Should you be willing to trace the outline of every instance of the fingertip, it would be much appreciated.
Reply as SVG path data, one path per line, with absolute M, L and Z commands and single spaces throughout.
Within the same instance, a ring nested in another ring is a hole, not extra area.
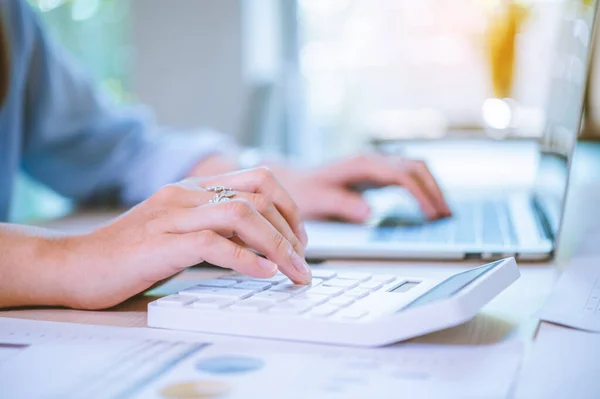
M 295 252 L 291 252 L 291 261 L 293 268 L 289 271 L 293 273 L 286 273 L 290 279 L 296 283 L 301 284 L 309 284 L 312 280 L 312 273 L 310 267 L 306 261 L 304 257 Z
M 438 214 L 438 212 L 434 209 L 428 206 L 421 205 L 421 207 L 422 211 L 428 220 L 433 220 L 437 218 Z
M 447 203 L 444 202 L 444 216 L 448 217 L 452 216 L 452 211 Z
M 309 271 L 301 276 L 301 277 L 293 277 L 287 276 L 295 283 L 293 284 L 306 285 L 310 285 L 312 282 L 312 273 L 309 268 Z
M 299 285 L 310 285 L 312 281 L 312 279 L 307 280 L 303 280 L 291 279 L 294 284 Z

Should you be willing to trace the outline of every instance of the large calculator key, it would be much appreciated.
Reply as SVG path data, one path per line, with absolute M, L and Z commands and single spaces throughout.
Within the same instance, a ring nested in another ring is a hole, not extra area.
M 279 303 L 278 305 L 288 305 L 292 306 L 297 309 L 301 310 L 305 310 L 316 306 L 320 304 L 320 303 L 313 301 L 309 299 L 296 299 L 295 297 L 287 301 Z
M 352 280 L 335 278 L 334 279 L 328 280 L 323 283 L 324 286 L 342 287 L 347 288 L 352 288 L 356 287 L 359 283 L 360 282 L 356 280 Z
M 326 317 L 331 315 L 338 311 L 340 308 L 336 306 L 325 304 L 312 309 L 309 313 L 309 315 L 315 317 Z
M 243 299 L 248 297 L 255 293 L 255 291 L 238 289 L 226 288 L 204 287 L 200 287 L 196 286 L 179 292 L 180 295 L 203 296 L 222 296 L 235 299 Z
M 339 273 L 337 276 L 338 279 L 345 279 L 361 281 L 365 281 L 369 280 L 372 276 L 373 275 L 369 273 L 353 272 L 346 272 L 342 273 Z
M 368 315 L 368 311 L 360 308 L 349 307 L 351 308 L 341 309 L 335 316 L 336 319 L 340 319 L 357 320 L 362 318 Z
M 236 284 L 236 282 L 231 280 L 219 279 L 209 279 L 205 280 L 201 280 L 197 285 L 198 286 L 213 287 L 220 287 L 225 288 L 230 287 Z
M 267 290 L 269 291 L 260 292 L 254 295 L 253 294 L 253 298 L 267 299 L 271 299 L 276 301 L 278 302 L 286 300 L 291 297 L 291 295 L 287 293 L 282 292 L 278 292 L 271 290 Z
M 157 303 L 162 306 L 182 307 L 191 303 L 196 299 L 190 296 L 181 295 L 173 294 L 175 295 L 170 295 L 159 299 Z
M 335 297 L 328 301 L 327 300 L 327 304 L 339 307 L 345 307 L 350 305 L 354 303 L 356 299 L 356 298 L 343 295 L 341 296 Z
M 361 288 L 362 287 L 358 287 L 351 290 L 345 292 L 345 295 L 348 296 L 354 297 L 355 299 L 359 299 L 364 297 L 368 295 L 371 291 L 372 290 Z
M 230 299 L 220 296 L 207 296 L 203 297 L 194 298 L 195 299 L 191 306 L 195 308 L 208 309 L 219 309 L 228 305 L 232 303 L 236 299 Z M 187 297 L 193 298 L 193 297 L 189 296 Z
M 330 270 L 326 270 L 316 269 L 313 268 L 311 271 L 312 276 L 318 278 L 320 278 L 326 280 L 333 278 L 337 276 L 337 273 Z
M 291 283 L 291 281 L 287 276 L 278 274 L 274 276 L 274 277 L 262 279 L 256 278 L 252 278 L 250 281 L 258 282 L 262 282 L 269 283 L 273 285 L 285 283 Z
M 313 303 L 304 303 L 306 302 L 297 303 L 293 301 L 288 301 L 279 303 L 269 309 L 265 312 L 272 314 L 298 314 L 303 312 L 315 306 Z
M 345 289 L 341 287 L 334 287 L 322 285 L 315 287 L 313 287 L 307 292 L 314 295 L 320 295 L 335 296 L 339 295 L 345 291 Z
M 250 299 L 243 300 L 236 303 L 226 309 L 233 311 L 250 312 L 257 312 L 261 310 L 265 309 L 276 304 L 276 301 L 272 300 L 250 298 Z
M 290 301 L 309 301 L 316 305 L 319 304 L 326 302 L 329 298 L 330 297 L 326 295 L 312 294 L 309 291 L 290 298 Z
M 280 284 L 275 286 L 270 289 L 272 291 L 288 293 L 293 295 L 301 293 L 305 291 L 311 287 L 312 286 L 306 285 L 302 285 L 290 283 L 283 283 L 285 284 Z
M 230 288 L 240 289 L 244 289 L 251 290 L 259 292 L 264 291 L 268 289 L 273 285 L 269 283 L 268 283 L 252 281 L 244 281 L 233 286 Z

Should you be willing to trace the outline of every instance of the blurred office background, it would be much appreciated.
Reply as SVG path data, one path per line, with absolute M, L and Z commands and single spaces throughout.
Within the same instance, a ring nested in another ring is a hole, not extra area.
M 509 139 L 540 136 L 545 121 L 544 108 L 554 62 L 554 48 L 560 15 L 575 1 L 557 0 L 171 0 L 30 0 L 54 35 L 78 57 L 116 101 L 125 104 L 144 103 L 153 109 L 158 123 L 186 129 L 205 126 L 230 134 L 246 145 L 277 151 L 314 163 L 360 150 L 373 140 L 434 139 L 458 137 Z M 69 211 L 73 204 L 23 176 L 14 204 L 12 219 L 20 221 L 34 218 L 53 217 Z M 596 85 L 594 79 L 589 97 L 594 112 Z

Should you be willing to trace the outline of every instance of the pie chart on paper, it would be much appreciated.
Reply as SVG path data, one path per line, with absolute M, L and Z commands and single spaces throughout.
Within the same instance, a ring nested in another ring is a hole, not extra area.
M 264 367 L 265 363 L 262 359 L 250 356 L 232 355 L 220 356 L 211 357 L 199 360 L 196 364 L 196 369 L 199 371 L 214 374 L 239 374 L 259 370 Z

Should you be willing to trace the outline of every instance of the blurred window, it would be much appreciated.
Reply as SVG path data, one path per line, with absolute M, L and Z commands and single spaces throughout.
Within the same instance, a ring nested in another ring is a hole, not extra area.
M 298 0 L 298 13 L 300 69 L 306 88 L 306 112 L 309 126 L 315 131 L 306 138 L 323 140 L 319 145 L 331 149 L 332 156 L 357 150 L 372 138 L 383 139 L 434 138 L 454 133 L 471 135 L 532 136 L 541 135 L 557 19 L 562 1 L 434 0 Z

